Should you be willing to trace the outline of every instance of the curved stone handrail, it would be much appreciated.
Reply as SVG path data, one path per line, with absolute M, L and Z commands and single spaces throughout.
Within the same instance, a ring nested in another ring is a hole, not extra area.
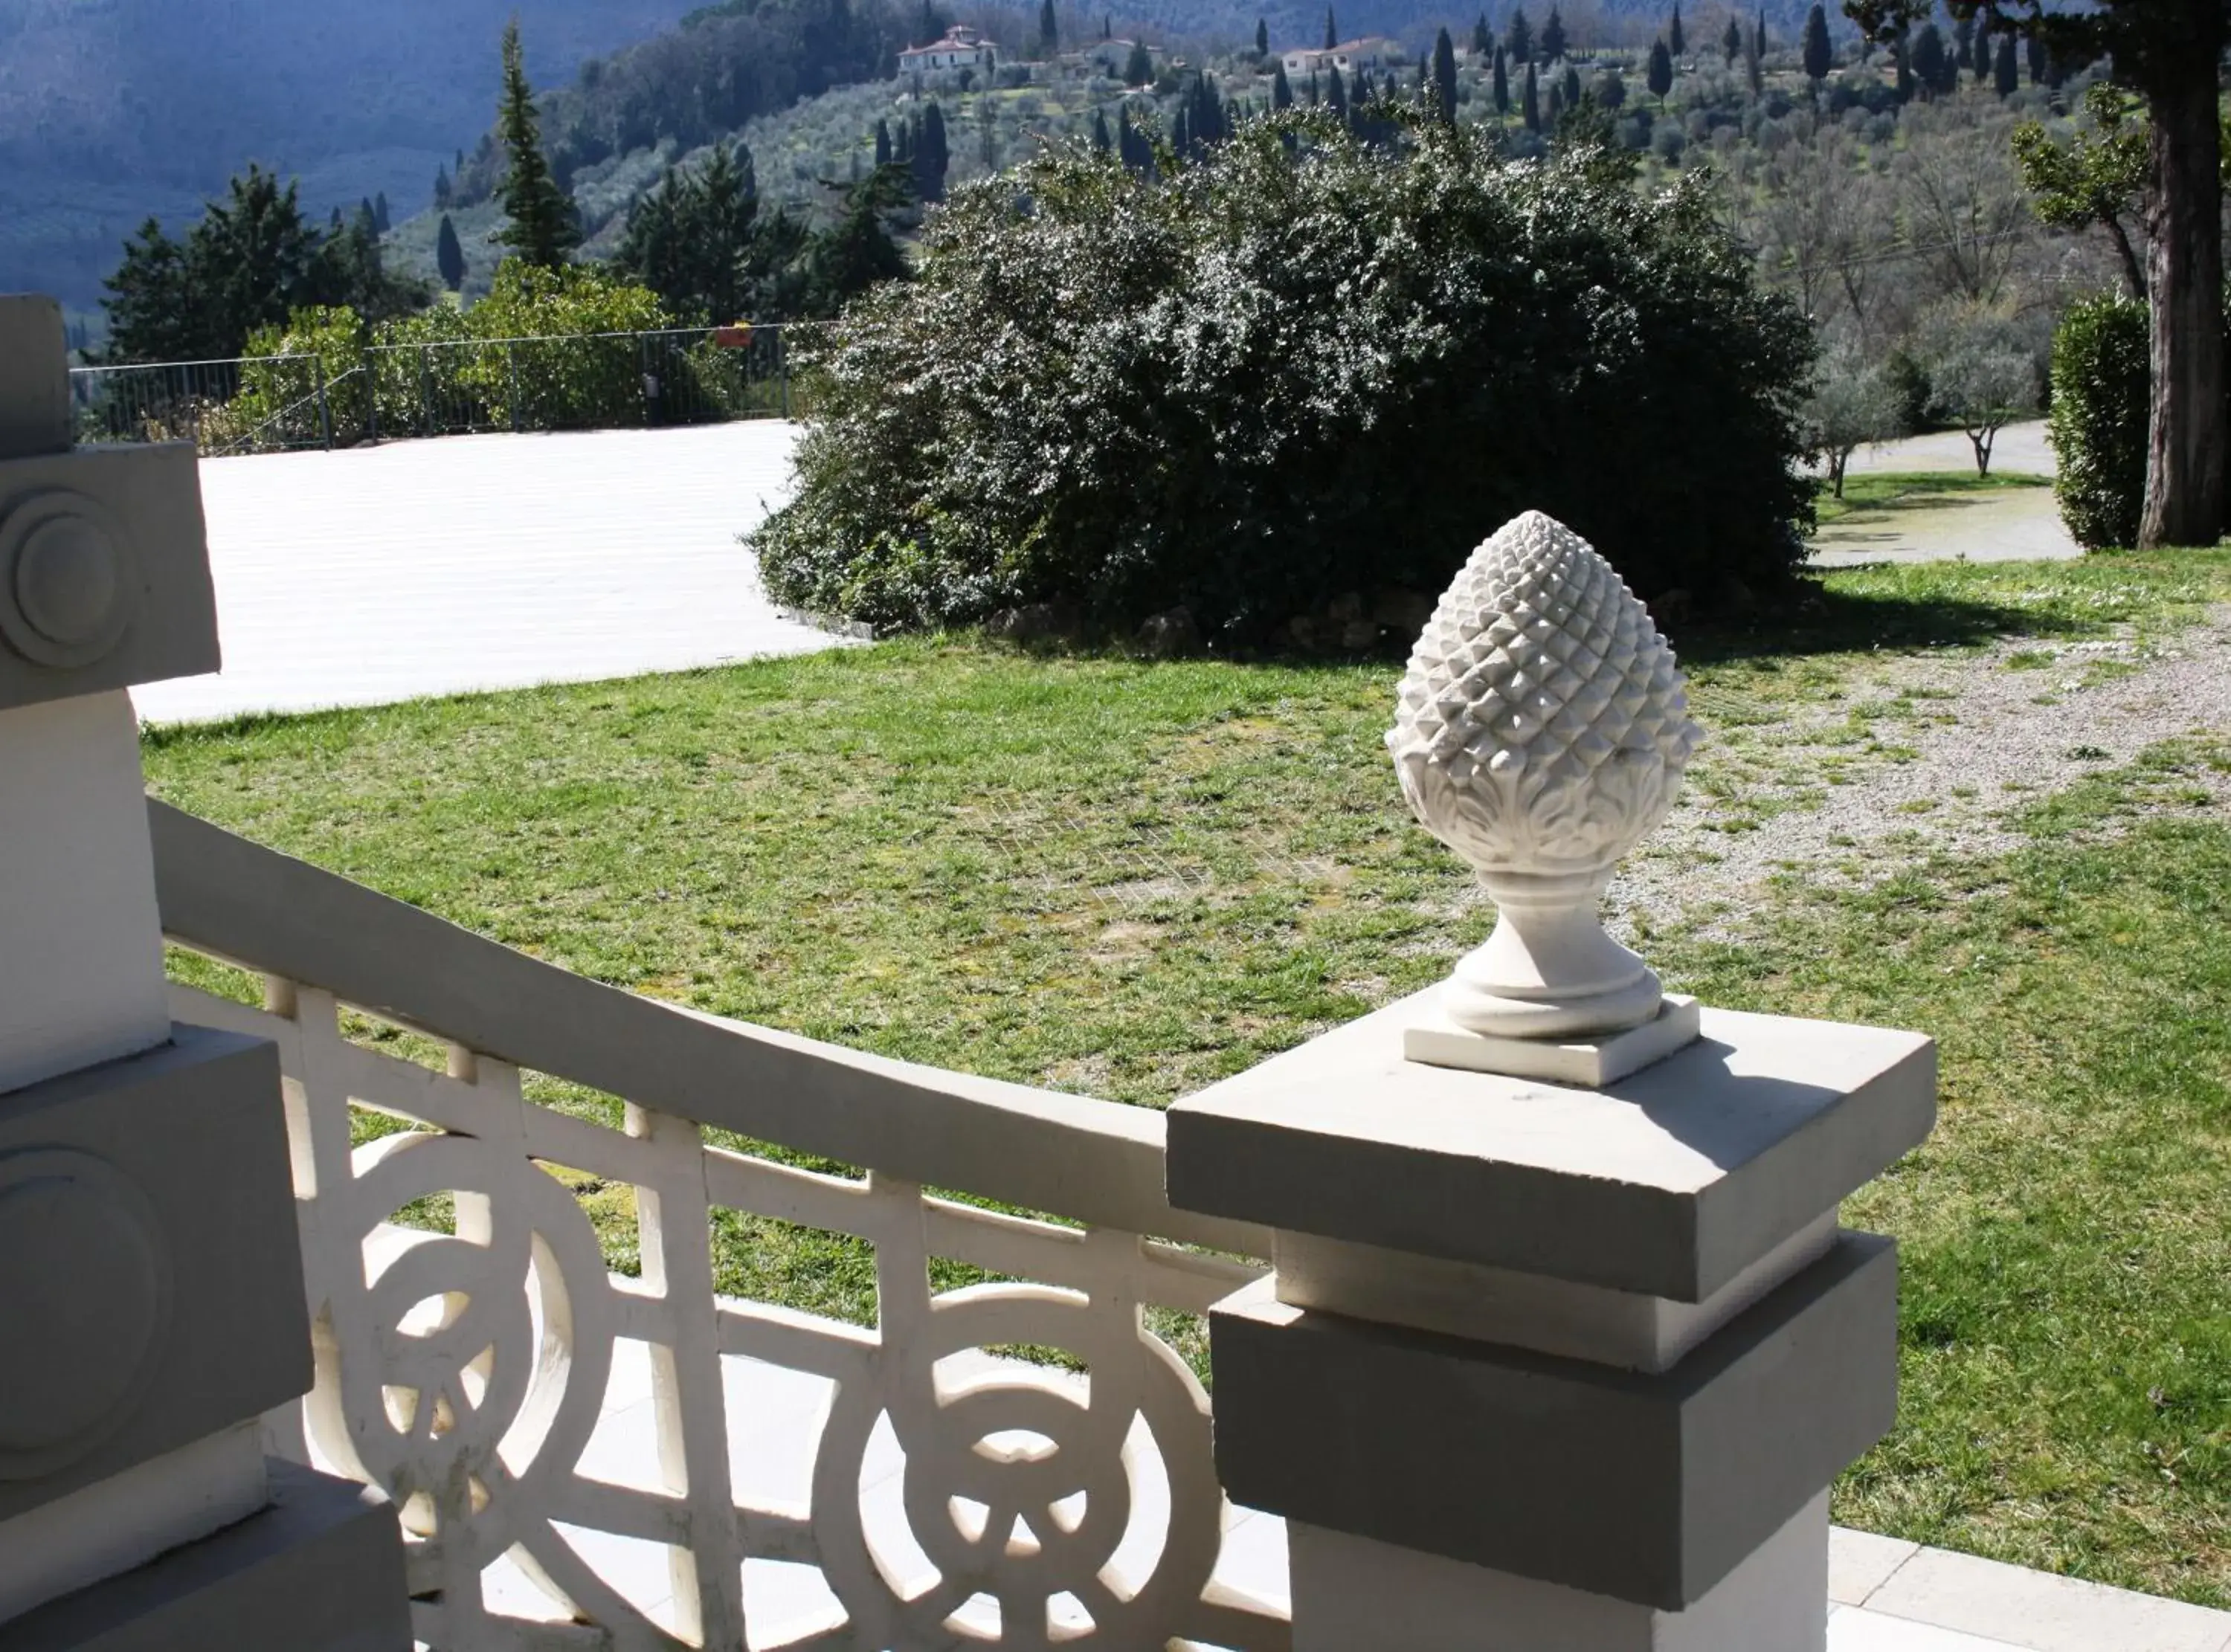
M 295 1414 L 274 1420 L 281 1446 L 385 1488 L 400 1507 L 419 1638 L 445 1652 L 503 1647 L 740 1647 L 818 1648 L 1187 1644 L 1284 1652 L 1291 1637 L 1282 1611 L 1213 1580 L 1229 1509 L 1213 1472 L 1206 1393 L 1142 1315 L 1148 1305 L 1197 1314 L 1260 1268 L 1184 1245 L 1264 1255 L 1268 1236 L 1251 1225 L 1174 1211 L 1163 1193 L 1164 1120 L 1159 1113 L 882 1059 L 689 1011 L 579 978 L 159 803 L 150 803 L 158 897 L 171 939 L 263 976 L 261 1010 L 173 984 L 177 1016 L 272 1038 L 280 1049 L 319 1383 Z M 847 1236 L 873 1248 L 878 1304 L 874 1328 L 715 1293 L 713 1231 L 721 1209 Z M 773 1495 L 734 1479 L 770 1378 L 811 1400 L 811 1490 Z M 641 1276 L 613 1275 L 561 1167 L 632 1189 Z M 603 1436 L 622 1344 L 646 1345 L 656 1449 L 617 1463 Z M 817 1568 L 827 1604 L 803 1620 L 765 1621 L 750 1562 Z M 624 1098 L 621 1129 L 527 1100 L 522 1068 Z M 352 1036 L 346 1009 L 446 1043 L 447 1072 L 396 1056 Z M 824 1174 L 707 1143 L 704 1126 L 864 1167 L 864 1178 Z M 595 1559 L 618 1545 L 663 1545 L 670 1584 L 656 1599 Z M 876 1439 L 896 1442 L 902 1509 L 869 1507 Z M 1069 1351 L 1090 1375 L 986 1355 L 1018 1344 Z M 932 1258 L 970 1263 L 993 1277 L 954 1291 L 931 1284 Z M 1083 1228 L 935 1197 L 934 1186 L 1058 1216 Z M 453 1216 L 429 1228 L 426 1200 L 446 1194 Z M 356 1143 L 365 1113 L 388 1132 Z

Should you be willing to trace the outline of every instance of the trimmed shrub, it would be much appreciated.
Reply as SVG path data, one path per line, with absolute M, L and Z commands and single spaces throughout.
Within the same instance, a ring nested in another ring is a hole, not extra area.
M 2053 397 L 2048 430 L 2057 462 L 2055 493 L 2064 523 L 2075 540 L 2088 548 L 2131 545 L 2137 540 L 2148 459 L 2149 310 L 2144 300 L 2112 293 L 2074 303 L 2064 314 L 2054 334 L 2052 360 Z
M 1809 327 L 1785 300 L 1760 292 L 1693 184 L 1642 196 L 1620 161 L 1588 149 L 1541 165 L 1504 162 L 1484 132 L 1428 124 L 1396 155 L 1356 145 L 1321 122 L 1291 118 L 1252 122 L 1207 162 L 1152 185 L 1079 150 L 1054 154 L 964 190 L 926 226 L 918 278 L 857 301 L 816 352 L 818 416 L 799 446 L 798 495 L 750 540 L 778 600 L 899 627 L 973 623 L 1006 606 L 1057 603 L 1116 627 L 1181 603 L 1212 639 L 1256 641 L 1335 594 L 1394 586 L 1438 591 L 1479 539 L 1527 507 L 1545 509 L 1592 539 L 1646 596 L 1682 586 L 1702 600 L 1736 582 L 1766 596 L 1797 566 L 1811 505 L 1802 409 L 1814 353 Z

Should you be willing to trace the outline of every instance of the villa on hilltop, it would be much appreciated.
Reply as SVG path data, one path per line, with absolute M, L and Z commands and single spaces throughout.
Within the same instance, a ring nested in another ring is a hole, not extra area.
M 1335 67 L 1345 75 L 1351 75 L 1360 69 L 1379 69 L 1390 62 L 1400 61 L 1402 55 L 1399 43 L 1385 36 L 1366 36 L 1329 48 L 1289 50 L 1282 55 L 1283 67 L 1290 79 L 1322 73 Z
M 909 47 L 898 53 L 898 65 L 901 74 L 942 72 L 967 68 L 989 72 L 994 66 L 994 50 L 974 29 L 955 24 L 944 36 L 926 45 Z

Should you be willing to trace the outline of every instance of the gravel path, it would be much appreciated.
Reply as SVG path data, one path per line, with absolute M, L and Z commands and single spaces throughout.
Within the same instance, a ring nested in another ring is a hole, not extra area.
M 1666 826 L 1621 870 L 1607 903 L 1620 929 L 1701 920 L 1705 934 L 1736 939 L 1744 907 L 1777 871 L 1863 883 L 1893 873 L 1920 848 L 1966 855 L 2000 852 L 2020 841 L 2004 818 L 2009 808 L 2066 786 L 2092 770 L 2126 762 L 2149 745 L 2188 732 L 2231 731 L 2231 606 L 2151 648 L 2127 640 L 2057 646 L 2012 642 L 1969 656 L 1890 659 L 1840 698 L 1806 704 L 1769 728 L 1716 725 L 1710 694 L 1699 694 L 1699 716 L 1710 736 L 1695 775 L 1705 778 L 1716 756 L 1727 766 L 1769 765 L 1776 777 L 1719 797 L 1691 784 Z M 2227 807 L 2226 788 L 2218 786 L 2213 810 Z M 1847 784 L 1823 784 L 1840 767 Z

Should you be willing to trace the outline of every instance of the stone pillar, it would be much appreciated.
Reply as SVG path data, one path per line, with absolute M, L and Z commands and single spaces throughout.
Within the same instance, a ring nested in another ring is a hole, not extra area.
M 391 1510 L 364 1488 L 263 1456 L 258 1417 L 307 1390 L 313 1371 L 276 1053 L 268 1043 L 170 1022 L 131 685 L 216 669 L 219 651 L 192 447 L 74 450 L 62 319 L 51 300 L 0 296 L 0 1650 L 275 1648 L 403 1652 L 411 1643 L 399 1533 Z
M 1912 1034 L 1716 1010 L 1661 997 L 1642 962 L 1594 932 L 1594 900 L 1612 861 L 1662 816 L 1695 739 L 1665 641 L 1592 549 L 1544 517 L 1523 517 L 1482 548 L 1438 610 L 1405 681 L 1390 746 L 1419 819 L 1475 863 L 1504 910 L 1496 936 L 1440 984 L 1178 1103 L 1168 1115 L 1167 1180 L 1173 1204 L 1275 1229 L 1275 1272 L 1211 1313 L 1217 1466 L 1232 1500 L 1288 1520 L 1297 1652 L 1823 1652 L 1827 1631 L 1828 1485 L 1892 1423 L 1897 1369 L 1895 1251 L 1889 1241 L 1839 1227 L 1839 1203 L 1926 1137 L 1935 1117 L 1934 1046 Z

